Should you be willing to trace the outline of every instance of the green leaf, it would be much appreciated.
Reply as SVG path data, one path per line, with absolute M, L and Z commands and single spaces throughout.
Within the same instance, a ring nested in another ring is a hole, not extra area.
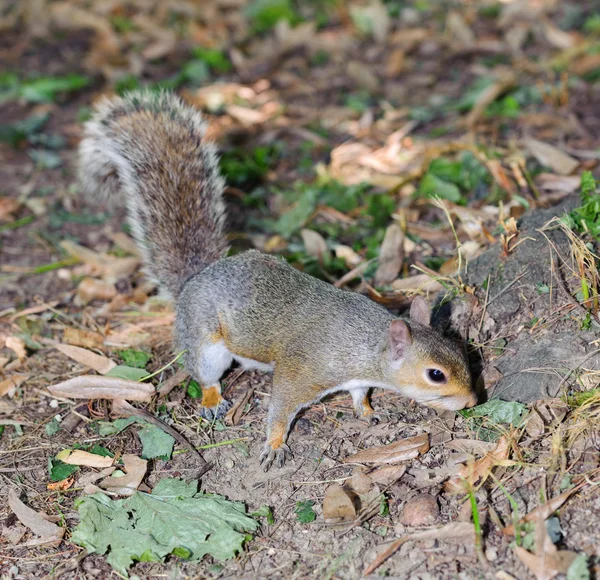
M 195 399 L 201 399 L 202 397 L 202 390 L 200 386 L 195 380 L 191 380 L 187 388 L 187 394 L 190 398 Z
M 525 404 L 513 401 L 514 402 L 503 401 L 498 399 L 494 399 L 470 409 L 460 411 L 463 416 L 472 418 L 485 417 L 496 423 L 510 424 L 515 426 L 519 425 L 523 418 L 525 412 L 527 408 Z
M 212 49 L 201 47 L 199 47 L 192 50 L 193 55 L 205 63 L 216 72 L 222 74 L 229 72 L 232 68 L 232 65 L 228 57 L 221 51 L 216 49 Z
M 52 420 L 45 425 L 45 431 L 47 435 L 51 437 L 52 436 L 56 434 L 60 429 L 61 424 L 60 423 L 55 416 L 54 418 L 53 416 Z
M 78 90 L 88 85 L 90 81 L 86 77 L 76 74 L 72 74 L 65 77 L 42 77 L 37 79 L 22 81 L 19 90 L 19 96 L 27 101 L 36 103 L 47 102 L 54 100 L 58 93 Z
M 312 500 L 308 500 L 306 501 L 301 501 L 297 502 L 295 510 L 296 515 L 297 519 L 300 523 L 310 523 L 314 521 L 317 517 L 312 507 L 316 503 Z
M 98 434 L 103 437 L 104 437 L 116 434 L 122 431 L 129 426 L 134 423 L 146 423 L 139 418 L 133 417 L 124 418 L 118 419 L 113 422 L 109 422 L 99 421 L 97 424 Z
M 62 165 L 62 160 L 59 154 L 53 151 L 42 149 L 33 149 L 29 151 L 29 155 L 35 163 L 37 167 L 44 169 L 56 169 Z
M 124 350 L 118 351 L 118 354 L 127 366 L 144 369 L 151 358 L 151 354 L 145 351 L 132 349 L 126 349 Z
M 61 481 L 67 478 L 79 470 L 79 466 L 67 464 L 59 460 L 54 457 L 48 459 L 48 468 L 50 476 L 50 480 L 53 482 Z
M 436 195 L 443 199 L 451 201 L 455 203 L 459 203 L 463 200 L 458 186 L 453 183 L 444 180 L 431 173 L 427 173 L 421 180 L 418 191 L 418 194 L 423 197 L 427 197 Z
M 110 376 L 139 382 L 143 378 L 149 374 L 146 370 L 128 366 L 124 365 L 117 365 L 110 370 L 105 376 Z
M 318 190 L 314 189 L 308 189 L 292 208 L 281 215 L 275 224 L 275 231 L 285 238 L 289 237 L 294 233 L 303 227 L 314 211 L 316 207 L 318 196 Z
M 290 0 L 253 0 L 245 10 L 245 14 L 250 21 L 255 32 L 260 33 L 265 32 L 271 29 L 281 20 L 286 20 L 291 23 L 297 22 L 300 18 L 293 9 L 292 4 Z
M 257 530 L 258 523 L 246 514 L 245 506 L 241 503 L 229 501 L 220 496 L 197 492 L 197 481 L 188 484 L 177 479 L 163 479 L 156 486 L 151 494 L 137 492 L 128 499 L 112 500 L 102 492 L 84 497 L 75 502 L 80 516 L 80 522 L 75 529 L 71 538 L 73 542 L 87 549 L 89 553 L 107 554 L 107 560 L 120 574 L 125 574 L 134 561 L 163 561 L 167 555 L 176 553 L 191 560 L 200 560 L 207 554 L 221 561 L 232 558 L 240 551 L 248 533 Z
M 567 580 L 589 580 L 591 576 L 588 564 L 588 556 L 584 553 L 580 553 L 577 557 L 571 564 L 568 569 L 566 576 Z
M 158 458 L 166 460 L 170 459 L 173 451 L 175 441 L 174 438 L 155 425 L 149 425 L 139 431 L 138 435 L 142 444 L 142 458 L 147 459 L 151 459 Z
M 271 507 L 267 505 L 263 505 L 256 511 L 249 514 L 253 517 L 265 517 L 268 525 L 274 525 L 275 521 Z

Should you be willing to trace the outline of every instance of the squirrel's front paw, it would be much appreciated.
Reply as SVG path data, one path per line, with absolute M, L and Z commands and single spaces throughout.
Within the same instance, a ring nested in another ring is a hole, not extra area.
M 260 463 L 264 471 L 268 471 L 274 462 L 279 469 L 284 465 L 286 458 L 291 458 L 292 456 L 291 450 L 287 444 L 283 443 L 276 449 L 272 448 L 269 443 L 265 443 L 263 451 L 260 458 Z

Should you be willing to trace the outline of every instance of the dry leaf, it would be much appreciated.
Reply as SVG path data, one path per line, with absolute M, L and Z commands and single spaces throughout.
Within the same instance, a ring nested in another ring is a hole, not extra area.
M 386 463 L 390 464 L 415 458 L 420 454 L 426 453 L 429 449 L 429 436 L 426 432 L 419 435 L 401 440 L 392 444 L 370 448 L 357 453 L 344 459 L 343 462 L 348 463 Z
M 439 518 L 440 513 L 437 501 L 434 497 L 426 493 L 421 493 L 406 502 L 401 513 L 400 520 L 403 525 L 414 527 L 419 526 L 429 526 L 434 524 Z
M 475 35 L 471 28 L 470 28 L 462 15 L 456 11 L 450 11 L 447 16 L 446 23 L 446 29 L 451 37 L 450 40 L 456 40 L 460 46 L 471 46 L 475 41 Z
M 385 4 L 380 0 L 370 0 L 367 5 L 354 4 L 349 7 L 349 11 L 355 23 L 359 24 L 359 28 L 364 31 L 363 28 L 368 26 L 368 31 L 372 34 L 374 39 L 379 43 L 385 42 L 390 28 L 391 23 L 389 13 Z M 365 23 L 363 27 L 360 26 L 360 23 Z
M 402 73 L 405 67 L 406 63 L 406 59 L 405 50 L 399 48 L 392 51 L 387 58 L 385 74 L 387 78 L 392 78 L 396 77 Z
M 148 383 L 143 383 L 112 377 L 106 377 L 94 375 L 82 375 L 57 384 L 52 386 L 48 387 L 48 391 L 54 396 L 78 399 L 106 399 L 113 400 L 118 398 L 132 401 L 149 402 L 156 391 L 152 385 Z
M 443 290 L 443 285 L 437 280 L 426 274 L 417 274 L 417 275 L 395 280 L 391 284 L 392 289 L 397 292 L 416 291 L 421 291 L 429 293 L 434 293 Z
M 104 356 L 97 354 L 86 349 L 75 346 L 64 344 L 56 344 L 56 349 L 77 362 L 90 368 L 103 375 L 107 373 L 113 368 L 117 366 L 115 362 Z
M 51 482 L 47 484 L 47 491 L 64 491 L 71 488 L 74 482 L 74 477 L 70 477 L 57 482 Z
M 99 485 L 101 488 L 113 493 L 127 496 L 132 495 L 136 492 L 146 473 L 147 467 L 147 461 L 132 454 L 124 454 L 122 457 L 126 474 L 116 478 L 114 474 L 104 479 Z
M 12 398 L 15 393 L 17 388 L 21 386 L 32 375 L 26 374 L 15 374 L 0 382 L 0 396 L 7 395 Z
M 379 256 L 379 264 L 375 276 L 375 285 L 378 286 L 386 285 L 395 280 L 402 266 L 404 258 L 404 251 L 403 246 L 404 238 L 404 234 L 401 228 L 398 224 L 394 223 L 387 227 L 380 251 Z
M 469 480 L 471 487 L 477 484 L 482 480 L 486 480 L 492 468 L 507 459 L 510 449 L 509 439 L 503 435 L 499 440 L 494 450 L 488 453 L 480 459 L 472 463 L 463 466 L 457 475 L 453 477 L 445 483 L 444 488 L 447 492 L 456 493 L 465 491 L 465 480 Z
M 75 303 L 78 306 L 83 306 L 94 300 L 109 300 L 113 298 L 117 295 L 117 290 L 114 284 L 105 280 L 101 280 L 89 277 L 85 277 L 79 284 L 77 288 Z
M 92 467 L 103 469 L 112 466 L 114 459 L 111 457 L 107 457 L 91 453 L 81 450 L 66 450 L 68 453 L 59 453 L 56 458 L 65 463 L 73 465 Z
M 337 484 L 332 484 L 327 488 L 323 503 L 323 515 L 324 519 L 329 520 L 353 521 L 356 516 L 356 509 L 353 498 L 350 493 Z
M 71 327 L 66 327 L 63 336 L 63 343 L 84 348 L 98 348 L 103 346 L 104 338 L 100 333 Z
M 99 472 L 90 472 L 83 475 L 78 479 L 77 483 L 77 487 L 81 487 L 84 488 L 110 475 L 116 470 L 116 466 L 112 466 L 108 467 Z
M 307 254 L 316 258 L 320 263 L 324 263 L 326 257 L 330 254 L 325 240 L 317 231 L 306 229 L 301 229 L 301 235 Z
M 344 260 L 346 266 L 350 268 L 354 268 L 363 262 L 363 258 L 356 253 L 351 247 L 341 244 L 339 244 L 334 247 L 334 251 L 337 258 Z
M 347 74 L 362 88 L 368 89 L 369 91 L 374 92 L 378 90 L 379 86 L 379 79 L 370 67 L 359 61 L 350 61 L 347 65 Z
M 27 543 L 26 546 L 49 545 L 56 546 L 60 543 L 65 531 L 65 529 L 49 521 L 42 515 L 20 501 L 15 491 L 11 488 L 8 494 L 8 500 L 9 506 L 20 522 L 41 538 Z
M 509 70 L 504 72 L 497 81 L 482 91 L 470 112 L 466 118 L 466 125 L 471 128 L 477 123 L 484 113 L 487 107 L 508 90 L 516 84 L 516 76 L 513 71 Z
M 579 190 L 581 180 L 580 176 L 576 175 L 572 176 L 558 175 L 550 173 L 541 173 L 536 176 L 535 181 L 538 188 L 544 191 L 555 191 L 569 194 Z
M 380 467 L 370 472 L 368 475 L 372 482 L 384 485 L 390 485 L 402 477 L 406 471 L 406 465 L 389 465 Z
M 493 442 L 488 442 L 471 439 L 453 439 L 455 440 L 449 441 L 445 445 L 447 449 L 477 455 L 482 455 L 493 451 L 496 446 Z
M 70 254 L 89 266 L 96 272 L 108 280 L 116 280 L 131 275 L 140 263 L 139 259 L 134 257 L 122 258 L 99 253 L 68 240 L 64 240 L 60 242 L 61 247 Z
M 8 336 L 5 342 L 5 346 L 14 352 L 20 361 L 24 361 L 27 357 L 26 348 L 24 340 L 18 337 L 14 336 Z
M 463 538 L 465 543 L 474 543 L 475 539 L 473 523 L 465 522 L 452 522 L 440 528 L 426 530 L 405 536 L 395 541 L 383 552 L 377 556 L 364 572 L 364 576 L 371 574 L 399 549 L 407 541 L 424 539 L 425 540 L 434 539 L 438 540 L 446 538 Z
M 225 419 L 225 423 L 228 425 L 233 426 L 237 425 L 240 421 L 243 413 L 247 404 L 252 398 L 254 394 L 254 389 L 250 389 L 244 393 L 244 394 L 238 401 L 234 403 L 232 407 L 227 413 Z
M 579 166 L 579 162 L 568 154 L 554 146 L 530 137 L 525 137 L 524 143 L 532 155 L 543 165 L 547 166 L 560 175 L 569 175 Z
M 0 221 L 9 221 L 13 219 L 13 213 L 17 211 L 20 208 L 21 204 L 18 199 L 9 197 L 0 197 Z

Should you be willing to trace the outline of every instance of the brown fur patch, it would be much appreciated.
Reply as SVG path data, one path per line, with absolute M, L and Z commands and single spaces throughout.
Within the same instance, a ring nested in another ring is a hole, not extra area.
M 270 434 L 268 440 L 268 445 L 273 449 L 278 449 L 284 442 L 284 438 L 286 430 L 286 425 L 282 422 L 276 422 L 273 426 Z
M 214 387 L 204 388 L 202 390 L 202 400 L 201 405 L 206 408 L 213 408 L 218 406 L 223 400 L 220 387 L 212 386 Z

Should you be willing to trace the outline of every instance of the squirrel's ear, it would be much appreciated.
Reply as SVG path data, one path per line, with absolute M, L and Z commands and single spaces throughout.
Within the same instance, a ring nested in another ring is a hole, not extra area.
M 425 326 L 430 326 L 430 311 L 429 306 L 427 302 L 423 297 L 419 296 L 415 296 L 412 302 L 410 312 L 410 317 L 411 321 L 416 322 Z
M 391 322 L 390 329 L 390 343 L 392 355 L 394 359 L 399 359 L 403 357 L 407 348 L 412 344 L 412 337 L 411 332 L 407 324 L 402 320 L 396 319 Z

